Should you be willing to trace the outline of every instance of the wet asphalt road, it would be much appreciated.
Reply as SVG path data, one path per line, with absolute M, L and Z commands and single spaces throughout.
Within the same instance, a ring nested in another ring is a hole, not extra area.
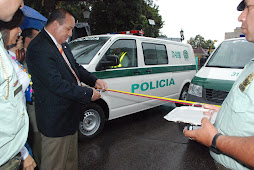
M 163 118 L 166 114 L 174 108 L 174 104 L 167 104 L 152 109 L 131 115 L 107 122 L 101 134 L 94 139 L 83 142 L 79 142 L 79 170 L 99 170 L 103 169 L 108 170 L 157 170 L 180 169 L 216 169 L 213 160 L 209 154 L 208 148 L 194 141 L 189 140 L 182 132 L 185 125 L 168 121 Z

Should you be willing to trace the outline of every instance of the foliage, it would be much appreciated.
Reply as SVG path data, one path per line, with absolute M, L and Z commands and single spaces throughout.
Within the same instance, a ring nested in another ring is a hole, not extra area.
M 83 1 L 67 2 L 69 1 L 59 1 L 56 6 L 56 8 L 63 8 L 69 10 L 67 11 L 71 11 L 75 18 L 78 22 L 82 22 L 84 21 L 83 12 L 87 5 L 88 6 L 89 4 Z
M 144 0 L 145 4 L 146 2 L 147 4 L 152 6 L 153 4 L 153 0 Z
M 72 2 L 66 1 L 45 0 L 25 0 L 25 5 L 27 5 L 31 7 L 39 12 L 43 15 L 48 18 L 49 15 L 52 10 L 56 8 L 63 8 L 68 10 L 72 12 L 75 17 L 78 21 L 84 21 L 83 14 L 83 6 L 86 5 L 88 5 L 83 1 L 76 1 Z
M 91 27 L 92 34 L 101 34 L 117 32 L 121 31 L 134 30 L 141 30 L 141 29 L 145 32 L 144 36 L 159 37 L 159 31 L 162 27 L 164 23 L 161 16 L 159 14 L 158 6 L 153 5 L 153 0 L 115 0 L 100 0 L 78 1 L 68 1 L 46 0 L 25 0 L 25 4 L 33 8 L 39 12 L 46 17 L 48 17 L 50 12 L 54 9 L 59 7 L 67 9 L 73 13 L 76 19 L 80 22 L 84 22 L 83 13 L 84 9 L 87 8 L 91 9 L 90 19 L 88 21 Z M 148 24 L 148 19 L 153 19 L 156 25 L 152 26 Z
M 111 0 L 94 0 L 92 4 L 92 10 L 89 22 L 91 26 L 93 34 L 96 34 L 109 33 L 121 31 L 130 30 L 134 27 L 134 24 L 137 19 L 141 14 L 141 3 L 139 3 L 143 0 L 133 0 L 129 1 L 117 0 L 119 1 Z
M 193 48 L 196 48 L 200 46 L 205 49 L 209 49 L 211 46 L 212 44 L 212 49 L 213 49 L 215 48 L 214 43 L 214 41 L 213 41 L 209 39 L 210 40 L 205 40 L 204 37 L 203 37 L 200 35 L 196 35 L 196 36 L 195 38 L 191 37 L 190 40 L 187 41 L 188 44 L 189 42 L 190 46 L 191 44 Z
M 146 36 L 152 36 L 157 37 L 159 34 L 159 29 L 162 28 L 163 23 L 161 17 L 158 13 L 158 7 L 155 6 L 153 7 L 146 2 L 142 0 L 133 0 L 129 1 L 121 0 L 116 1 L 112 0 L 94 0 L 93 4 L 90 22 L 93 34 L 112 33 L 116 32 L 136 29 L 140 30 L 140 29 L 144 30 Z M 152 19 L 155 21 L 156 25 L 152 27 L 152 26 L 148 24 L 148 19 Z
M 30 7 L 31 7 L 39 12 L 44 16 L 45 16 L 47 19 L 49 15 L 52 10 L 55 9 L 56 5 L 56 1 L 54 0 L 24 0 L 25 5 L 29 6 Z
M 162 18 L 159 14 L 158 6 L 154 5 L 155 6 L 152 6 L 143 2 L 143 7 L 141 19 L 139 22 L 140 23 L 143 25 L 143 29 L 145 32 L 145 36 L 156 37 L 160 36 L 159 35 L 159 31 L 162 27 L 164 23 L 162 20 Z M 149 19 L 153 19 L 155 21 L 155 25 L 149 25 L 148 20 Z

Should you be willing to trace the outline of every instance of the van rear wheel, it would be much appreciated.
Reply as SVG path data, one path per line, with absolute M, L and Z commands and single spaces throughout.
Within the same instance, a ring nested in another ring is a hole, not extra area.
M 99 134 L 102 130 L 104 126 L 105 122 L 105 117 L 103 109 L 97 104 L 95 103 L 89 103 L 89 104 L 85 106 L 85 109 L 83 113 L 81 114 L 79 126 L 79 141 L 85 141 L 85 140 L 93 138 Z
M 179 100 L 185 100 L 186 102 L 188 91 L 188 86 L 185 85 L 182 90 L 180 95 Z M 177 107 L 183 106 L 183 104 L 175 103 Z

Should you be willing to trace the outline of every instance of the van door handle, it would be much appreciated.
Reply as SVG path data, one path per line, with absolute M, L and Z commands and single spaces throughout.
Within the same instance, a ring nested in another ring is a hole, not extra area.
M 145 71 L 148 73 L 152 73 L 152 71 L 153 70 L 149 69 Z
M 136 74 L 140 74 L 142 72 L 138 70 L 137 70 L 133 72 Z

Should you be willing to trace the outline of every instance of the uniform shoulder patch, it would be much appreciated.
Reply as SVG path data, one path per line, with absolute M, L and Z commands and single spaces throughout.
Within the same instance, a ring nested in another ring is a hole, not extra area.
M 246 78 L 239 86 L 239 89 L 243 92 L 246 90 L 253 80 L 254 78 L 254 72 L 252 73 L 247 77 Z

